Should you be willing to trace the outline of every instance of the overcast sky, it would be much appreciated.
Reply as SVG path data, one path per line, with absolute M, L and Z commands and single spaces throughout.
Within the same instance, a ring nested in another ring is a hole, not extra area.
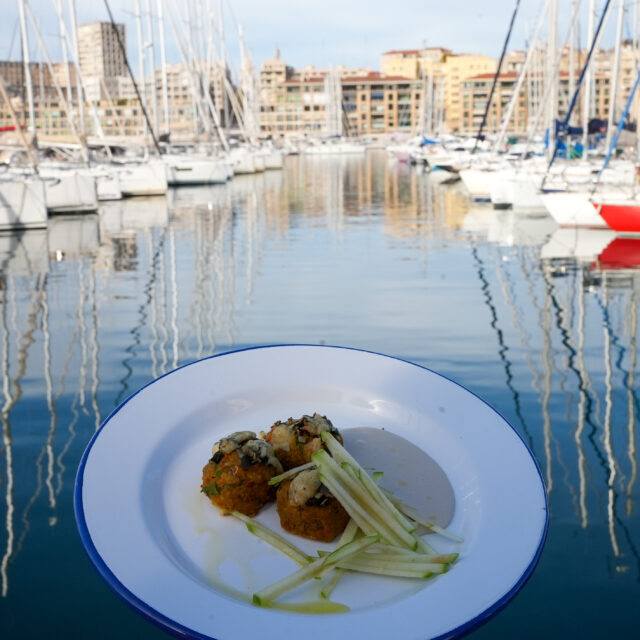
M 379 69 L 381 53 L 393 49 L 418 48 L 422 46 L 441 46 L 459 52 L 484 54 L 499 58 L 516 0 L 401 0 L 397 2 L 374 0 L 222 0 L 225 34 L 231 64 L 238 64 L 238 25 L 242 26 L 246 42 L 256 66 L 273 57 L 276 47 L 280 49 L 281 57 L 289 64 L 296 67 L 311 65 L 326 67 L 339 64 Z M 18 0 L 1 0 L 4 18 L 0 23 L 0 59 L 20 59 Z M 29 0 L 29 4 L 40 22 L 50 56 L 60 60 L 60 51 L 55 3 L 60 2 L 66 10 L 70 0 Z M 525 49 L 527 37 L 534 31 L 545 0 L 522 0 L 509 49 Z M 133 69 L 137 70 L 136 20 L 133 14 L 137 0 L 108 0 L 115 19 L 126 24 L 129 57 Z M 109 18 L 103 0 L 75 0 L 79 24 Z M 187 5 L 211 6 L 217 15 L 218 0 L 166 0 L 177 19 L 186 20 Z M 559 0 L 559 40 L 564 40 L 572 0 Z M 170 62 L 181 62 L 168 20 L 166 25 L 167 53 Z M 151 4 L 153 16 L 157 15 L 157 0 L 139 0 L 144 12 L 147 2 Z M 37 53 L 37 44 L 35 36 L 30 36 L 31 52 Z M 632 10 L 628 11 L 626 31 L 631 30 Z M 603 6 L 603 0 L 597 0 L 597 6 Z

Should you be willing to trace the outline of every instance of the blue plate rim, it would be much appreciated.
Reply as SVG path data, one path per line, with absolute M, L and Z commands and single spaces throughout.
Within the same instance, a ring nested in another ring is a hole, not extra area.
M 86 447 L 79 464 L 74 485 L 73 504 L 76 524 L 84 549 L 95 568 L 111 589 L 125 602 L 145 618 L 163 630 L 178 638 L 192 638 L 196 640 L 218 640 L 213 636 L 201 634 L 169 618 L 146 603 L 124 586 L 110 569 L 97 550 L 90 535 L 86 521 L 82 499 L 84 473 L 90 452 L 99 435 L 109 422 L 126 404 L 151 385 L 183 368 L 216 358 L 258 349 L 272 349 L 296 347 L 349 350 L 396 360 L 427 371 L 452 383 L 474 396 L 500 417 L 512 430 L 520 440 L 528 454 L 538 474 L 543 491 L 545 519 L 538 546 L 529 564 L 513 587 L 499 599 L 479 614 L 455 628 L 428 640 L 442 640 L 462 637 L 470 633 L 490 620 L 498 613 L 521 591 L 532 575 L 540 559 L 547 537 L 549 525 L 549 507 L 546 487 L 540 467 L 526 441 L 510 422 L 498 411 L 477 394 L 458 382 L 426 366 L 395 356 L 361 348 L 337 345 L 325 345 L 298 343 L 285 343 L 283 344 L 256 345 L 214 354 L 182 365 L 150 381 L 138 389 L 111 411 L 94 434 Z

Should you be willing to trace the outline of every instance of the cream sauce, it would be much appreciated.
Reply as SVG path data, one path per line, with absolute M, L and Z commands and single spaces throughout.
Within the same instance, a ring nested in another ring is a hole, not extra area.
M 431 456 L 408 440 L 382 428 L 357 427 L 342 431 L 344 446 L 359 463 L 370 472 L 383 471 L 381 486 L 391 491 L 404 502 L 417 510 L 422 517 L 444 528 L 452 521 L 455 506 L 455 498 L 453 489 L 444 471 Z

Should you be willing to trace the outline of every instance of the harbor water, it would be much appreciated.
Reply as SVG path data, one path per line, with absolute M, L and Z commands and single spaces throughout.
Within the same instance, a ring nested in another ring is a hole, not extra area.
M 640 624 L 640 500 L 639 462 L 640 376 L 638 304 L 640 300 L 640 240 L 597 231 L 559 229 L 547 215 L 525 216 L 471 202 L 461 183 L 439 184 L 420 168 L 390 161 L 382 151 L 359 156 L 288 156 L 283 170 L 236 177 L 224 186 L 177 188 L 162 196 L 101 203 L 97 214 L 50 217 L 48 228 L 0 235 L 0 361 L 2 438 L 0 442 L 0 639 L 35 639 L 53 635 L 69 639 L 168 638 L 110 591 L 91 564 L 78 537 L 72 503 L 76 470 L 85 447 L 108 414 L 135 391 L 158 376 L 199 358 L 256 345 L 301 343 L 348 346 L 388 354 L 426 366 L 458 382 L 488 402 L 510 422 L 530 448 L 545 480 L 550 510 L 549 533 L 538 567 L 517 597 L 470 638 L 635 638 Z

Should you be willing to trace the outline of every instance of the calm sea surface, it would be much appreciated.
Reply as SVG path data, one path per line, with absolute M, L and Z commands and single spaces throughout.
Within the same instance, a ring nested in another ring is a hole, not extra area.
M 547 486 L 551 514 L 548 538 L 538 568 L 519 595 L 489 623 L 472 634 L 476 638 L 635 638 L 640 624 L 640 502 L 639 460 L 640 378 L 638 307 L 640 296 L 640 239 L 614 239 L 604 232 L 560 232 L 549 217 L 525 217 L 470 202 L 461 184 L 439 185 L 411 166 L 390 164 L 380 151 L 359 158 L 288 158 L 283 171 L 236 178 L 226 186 L 176 189 L 164 197 L 107 203 L 97 215 L 52 218 L 48 230 L 0 236 L 0 638 L 167 638 L 110 592 L 89 561 L 78 538 L 72 505 L 74 478 L 83 450 L 105 417 L 129 395 L 159 375 L 201 357 L 254 345 L 297 343 L 341 345 L 382 352 L 424 365 L 458 381 L 491 404 L 512 423 L 535 454 Z

